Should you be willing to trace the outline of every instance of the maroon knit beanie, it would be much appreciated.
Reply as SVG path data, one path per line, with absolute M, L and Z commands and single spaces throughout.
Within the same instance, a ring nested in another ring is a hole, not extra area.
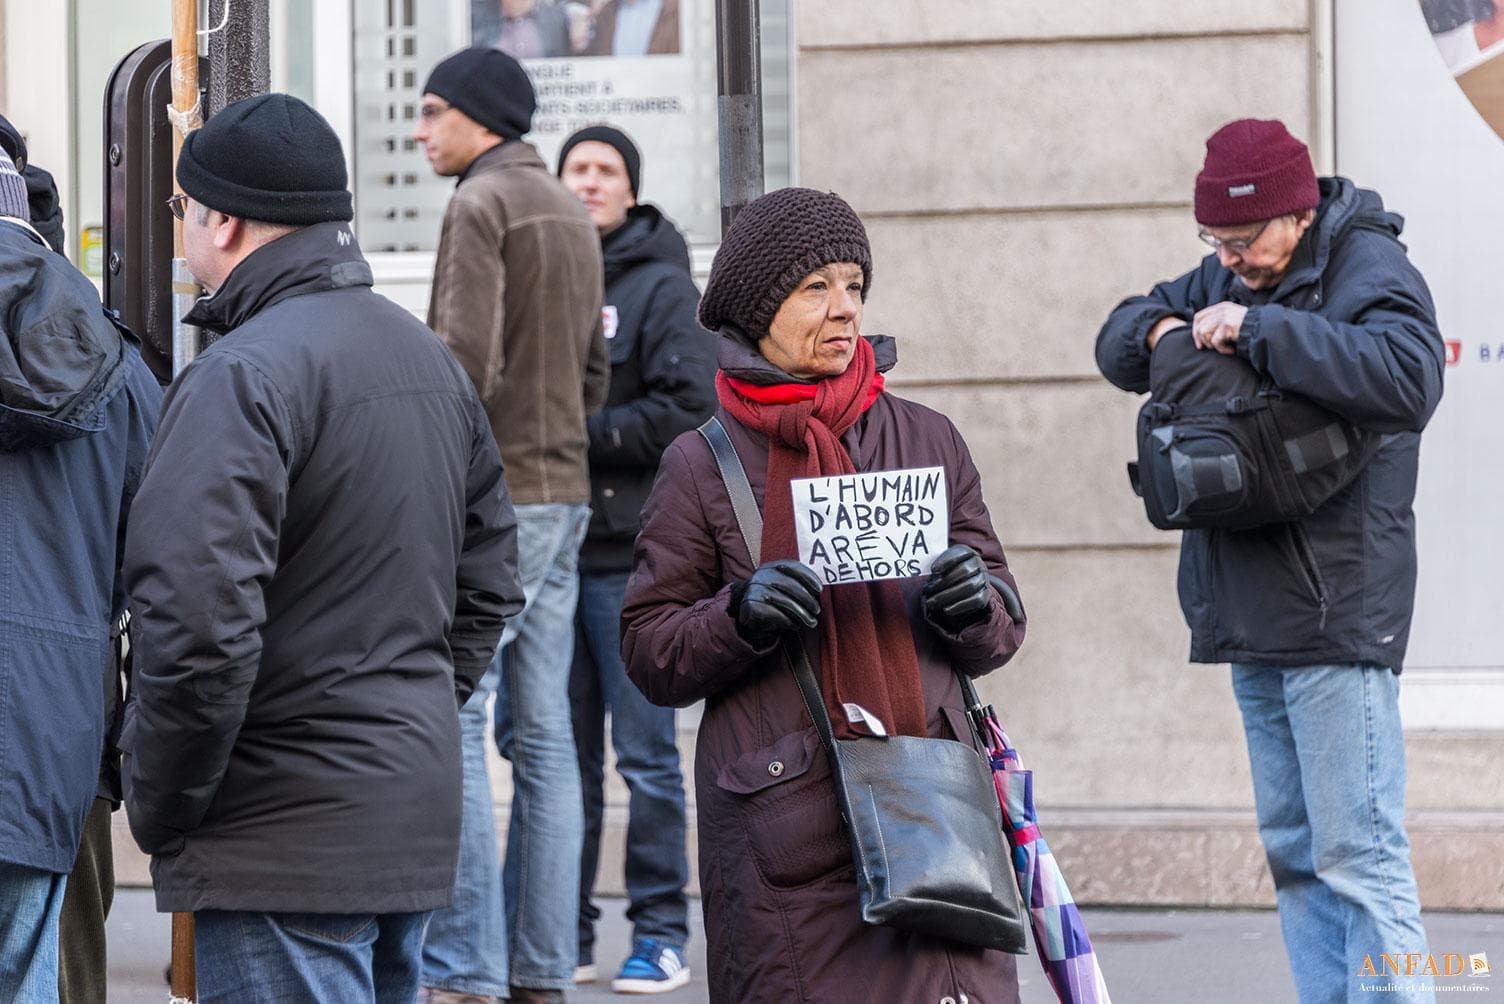
M 871 286 L 872 264 L 867 234 L 859 217 L 839 195 L 792 187 L 772 191 L 752 201 L 739 212 L 717 251 L 698 312 L 700 323 L 713 332 L 731 324 L 755 341 L 767 334 L 769 325 L 785 299 L 814 270 L 830 263 L 847 262 L 860 265 L 864 274 L 863 300 Z
M 1240 119 L 1222 126 L 1206 142 L 1205 163 L 1195 182 L 1194 205 L 1195 218 L 1202 226 L 1235 226 L 1256 223 L 1318 207 L 1321 199 L 1307 146 L 1290 134 L 1279 120 Z

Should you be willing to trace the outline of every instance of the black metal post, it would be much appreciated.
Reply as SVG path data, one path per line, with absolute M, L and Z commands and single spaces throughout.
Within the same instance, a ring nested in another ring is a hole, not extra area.
M 229 7 L 228 19 L 223 28 L 208 35 L 208 56 L 210 68 L 207 111 L 210 116 L 234 101 L 266 92 L 270 89 L 270 45 L 269 0 L 208 0 L 208 28 L 215 28 L 225 21 L 225 7 Z
M 723 234 L 742 207 L 764 192 L 764 169 L 759 11 L 759 0 L 716 0 L 718 74 L 719 154 L 722 227 Z

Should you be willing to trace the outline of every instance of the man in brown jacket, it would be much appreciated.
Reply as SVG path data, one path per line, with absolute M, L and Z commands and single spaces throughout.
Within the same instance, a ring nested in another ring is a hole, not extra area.
M 610 364 L 602 324 L 603 275 L 599 238 L 586 210 L 554 177 L 533 146 L 524 142 L 536 104 L 532 85 L 516 60 L 496 49 L 461 49 L 436 66 L 425 85 L 415 134 L 437 174 L 459 178 L 440 235 L 428 321 L 469 373 L 489 414 L 517 514 L 519 566 L 527 606 L 508 626 L 487 676 L 461 713 L 464 765 L 465 819 L 453 907 L 435 914 L 425 941 L 423 982 L 428 1000 L 440 1002 L 506 996 L 512 1001 L 562 1001 L 576 962 L 576 917 L 583 816 L 567 689 L 574 633 L 578 553 L 590 512 L 585 416 L 605 403 Z M 497 690 L 496 735 L 502 754 L 511 760 L 514 790 L 505 871 L 505 914 L 484 749 L 486 701 Z

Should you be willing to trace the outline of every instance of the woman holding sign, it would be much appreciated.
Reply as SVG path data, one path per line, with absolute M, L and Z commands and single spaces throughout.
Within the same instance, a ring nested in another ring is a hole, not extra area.
M 861 335 L 862 312 L 873 269 L 862 221 L 839 196 L 794 187 L 767 194 L 745 207 L 723 239 L 700 308 L 701 323 L 720 334 L 717 410 L 763 514 L 760 564 L 753 561 L 711 447 L 699 433 L 682 434 L 668 450 L 644 513 L 623 615 L 627 672 L 652 702 L 676 707 L 706 699 L 696 758 L 699 857 L 712 1001 L 946 1001 L 991 1004 L 1019 999 L 1012 955 L 863 922 L 858 906 L 852 855 L 826 756 L 781 647 L 790 636 L 803 642 L 837 737 L 908 735 L 972 742 L 956 672 L 976 677 L 1008 661 L 1023 641 L 1024 621 L 1012 578 L 982 497 L 980 478 L 961 435 L 943 414 L 885 392 L 883 375 L 897 362 L 893 340 Z

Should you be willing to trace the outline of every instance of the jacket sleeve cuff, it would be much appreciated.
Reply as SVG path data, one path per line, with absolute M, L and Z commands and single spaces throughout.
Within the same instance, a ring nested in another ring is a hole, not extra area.
M 1267 311 L 1272 308 L 1265 306 L 1253 306 L 1247 310 L 1239 329 L 1239 336 L 1234 344 L 1236 355 L 1258 368 L 1254 361 L 1258 345 L 1263 336 L 1263 323 Z
M 992 626 L 999 616 L 1006 618 L 1008 615 L 999 596 L 994 589 L 990 595 L 990 600 L 986 616 L 976 620 L 958 629 L 953 629 L 926 614 L 925 618 L 934 634 L 942 640 L 951 650 L 953 655 L 959 655 L 979 644 L 990 641 Z

